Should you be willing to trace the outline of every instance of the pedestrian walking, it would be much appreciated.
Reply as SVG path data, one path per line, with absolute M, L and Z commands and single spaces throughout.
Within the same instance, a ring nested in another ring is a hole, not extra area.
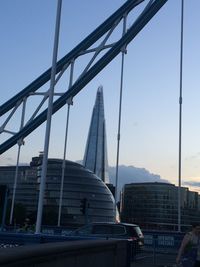
M 200 267 L 200 223 L 198 224 L 193 224 L 192 227 L 192 231 L 185 234 L 180 247 L 178 253 L 176 260 L 177 265 L 183 267 Z

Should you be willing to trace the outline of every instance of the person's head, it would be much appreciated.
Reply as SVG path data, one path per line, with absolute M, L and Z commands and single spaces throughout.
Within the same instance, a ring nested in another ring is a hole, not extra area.
M 200 234 L 200 223 L 192 223 L 192 231 L 196 234 Z

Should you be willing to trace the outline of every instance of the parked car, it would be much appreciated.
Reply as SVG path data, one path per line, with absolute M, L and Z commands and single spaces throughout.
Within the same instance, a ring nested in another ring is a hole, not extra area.
M 77 236 L 84 237 L 82 236 L 93 237 L 111 239 L 125 239 L 129 241 L 132 241 L 133 250 L 134 254 L 135 254 L 140 251 L 141 251 L 141 249 L 144 244 L 144 237 L 142 232 L 139 226 L 135 224 L 121 223 L 91 223 L 75 230 L 70 233 L 71 236 Z

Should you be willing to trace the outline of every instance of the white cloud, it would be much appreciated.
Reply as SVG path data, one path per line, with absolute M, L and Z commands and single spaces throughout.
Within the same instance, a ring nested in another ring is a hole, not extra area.
M 144 168 L 139 168 L 132 166 L 130 166 L 120 165 L 118 171 L 118 192 L 119 194 L 125 184 L 135 183 L 148 182 L 159 182 L 170 183 L 169 181 L 161 178 L 160 175 L 155 174 L 151 173 L 147 170 Z M 114 184 L 115 185 L 116 172 L 116 168 L 114 167 L 109 167 L 109 171 L 110 183 Z

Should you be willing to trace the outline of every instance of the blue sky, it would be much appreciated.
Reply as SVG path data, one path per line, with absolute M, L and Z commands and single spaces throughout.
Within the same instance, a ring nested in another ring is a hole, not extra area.
M 120 164 L 135 166 L 139 168 L 144 168 L 172 182 L 177 184 L 178 168 L 178 129 L 179 66 L 180 44 L 180 10 L 181 0 L 169 0 L 166 4 L 135 39 L 128 45 L 128 52 L 125 57 L 121 139 L 120 148 Z M 37 0 L 33 1 L 21 0 L 1 0 L 0 5 L 0 26 L 1 40 L 0 44 L 1 84 L 1 104 L 16 94 L 37 77 L 51 65 L 57 0 Z M 184 54 L 183 85 L 183 129 L 182 152 L 182 173 L 183 181 L 198 181 L 200 174 L 200 125 L 199 121 L 200 107 L 199 103 L 200 95 L 199 87 L 200 81 L 199 71 L 200 67 L 200 41 L 199 36 L 200 20 L 199 16 L 200 4 L 199 0 L 185 1 Z M 74 104 L 71 110 L 70 119 L 69 141 L 67 152 L 67 158 L 71 160 L 79 160 L 83 157 L 92 110 L 98 85 L 102 85 L 104 89 L 104 95 L 108 148 L 108 155 L 109 165 L 114 166 L 116 161 L 117 130 L 120 80 L 120 68 L 121 56 L 119 56 L 107 67 L 74 98 Z M 63 0 L 60 37 L 58 59 L 68 52 L 125 2 L 121 0 L 109 1 L 105 0 L 97 1 Z M 62 157 L 63 153 L 66 108 L 64 108 L 53 116 L 50 148 L 49 157 Z M 44 148 L 44 140 L 45 124 L 27 137 L 21 153 L 20 162 L 29 162 L 32 156 L 36 156 Z M 15 146 L 0 157 L 0 165 L 16 163 L 17 148 Z M 67 89 L 67 84 L 61 83 L 62 89 Z

